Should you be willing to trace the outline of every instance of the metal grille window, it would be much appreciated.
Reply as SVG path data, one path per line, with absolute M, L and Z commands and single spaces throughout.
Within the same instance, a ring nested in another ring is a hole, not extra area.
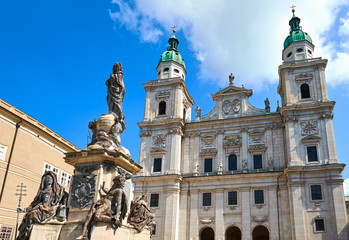
M 228 205 L 237 205 L 237 191 L 231 191 L 229 192 L 228 193 Z
M 262 190 L 255 190 L 254 192 L 255 204 L 264 204 L 264 191 Z
M 0 240 L 10 240 L 12 239 L 13 231 L 14 228 L 9 226 L 2 226 L 0 232 Z
M 205 159 L 204 164 L 204 172 L 212 172 L 212 160 L 211 158 L 209 159 Z
M 228 171 L 232 171 L 237 170 L 237 158 L 235 154 L 231 154 L 230 156 L 229 154 L 228 163 Z
M 211 193 L 203 193 L 203 206 L 211 206 Z
M 312 200 L 322 200 L 322 192 L 321 185 L 312 185 L 311 188 L 311 196 Z
M 161 172 L 162 164 L 162 158 L 155 158 L 154 161 L 153 172 Z
M 150 205 L 150 207 L 158 207 L 159 205 L 159 194 L 151 194 Z
M 316 162 L 318 161 L 317 150 L 316 146 L 310 146 L 312 147 L 307 147 L 307 150 L 308 162 Z
M 261 169 L 263 168 L 262 163 L 262 155 L 253 155 L 254 169 Z
M 315 219 L 315 230 L 318 231 L 325 231 L 324 219 Z

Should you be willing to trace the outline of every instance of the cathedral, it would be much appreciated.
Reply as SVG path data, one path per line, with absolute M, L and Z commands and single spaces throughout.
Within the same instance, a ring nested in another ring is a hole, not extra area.
M 271 112 L 268 99 L 265 100 L 265 109 L 259 109 L 248 103 L 253 94 L 252 90 L 234 85 L 234 76 L 230 74 L 227 86 L 212 95 L 215 106 L 212 111 L 202 116 L 200 107 L 196 106 L 186 86 L 186 67 L 178 48 L 179 41 L 175 36 L 175 31 L 169 41 L 168 49 L 162 54 L 157 67 L 157 79 L 142 84 L 146 93 L 144 119 L 139 124 L 141 141 L 139 163 L 143 169 L 132 179 L 135 184 L 135 197 L 146 195 L 155 215 L 156 225 L 153 230 L 153 240 L 219 240 L 314 239 L 348 239 L 347 226 L 348 221 L 344 197 L 342 172 L 346 164 L 338 162 L 333 126 L 333 110 L 335 103 L 328 98 L 325 72 L 327 60 L 320 57 L 314 57 L 314 45 L 310 36 L 301 29 L 300 20 L 293 11 L 293 15 L 289 22 L 290 31 L 284 42 L 282 61 L 278 69 L 279 77 L 278 93 L 281 98 L 281 106 Z M 191 109 L 195 110 L 195 120 L 191 118 Z

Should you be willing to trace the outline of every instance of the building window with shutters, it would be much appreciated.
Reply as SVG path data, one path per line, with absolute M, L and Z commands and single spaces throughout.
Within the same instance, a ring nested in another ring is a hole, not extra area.
M 322 186 L 320 185 L 312 185 L 310 186 L 311 194 L 311 200 L 316 201 L 323 200 L 322 193 Z
M 318 160 L 317 147 L 315 146 L 308 146 L 307 148 L 306 146 L 307 152 L 307 158 L 308 162 L 318 162 Z
M 162 170 L 162 158 L 154 158 L 153 163 L 154 161 L 153 168 L 153 172 L 161 172 Z
M 228 194 L 228 204 L 229 206 L 238 205 L 237 200 L 237 191 L 229 191 Z
M 60 184 L 65 187 L 70 187 L 70 186 L 72 175 L 67 173 L 62 170 L 61 173 L 62 171 L 61 175 Z
M 159 194 L 151 194 L 150 199 L 150 207 L 159 207 Z
M 7 147 L 3 145 L 0 144 L 0 160 L 3 160 L 4 162 L 5 159 Z
M 0 228 L 0 240 L 12 240 L 13 233 L 14 227 L 10 226 L 6 226 L 2 225 Z
M 264 198 L 264 190 L 254 190 L 254 204 L 259 205 L 259 204 L 263 204 L 265 203 Z
M 208 159 L 204 159 L 204 172 L 207 173 L 212 172 L 213 166 L 213 159 L 211 158 L 206 158 Z
M 57 168 L 54 166 L 50 164 L 45 162 L 44 164 L 43 175 L 45 172 L 52 171 L 54 174 L 55 172 L 55 174 L 58 180 L 59 172 L 59 168 Z
M 253 159 L 254 169 L 261 169 L 263 168 L 262 159 L 262 155 L 260 154 L 256 155 L 253 155 Z
M 204 207 L 208 207 L 211 206 L 212 202 L 211 204 L 211 198 L 212 196 L 211 195 L 213 194 L 209 193 L 203 193 L 202 198 L 203 196 L 203 200 L 202 204 Z

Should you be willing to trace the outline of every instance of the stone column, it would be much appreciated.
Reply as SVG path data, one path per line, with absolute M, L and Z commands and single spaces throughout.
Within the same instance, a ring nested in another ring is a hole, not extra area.
M 181 152 L 181 147 L 182 131 L 180 127 L 175 127 L 169 130 L 170 148 L 170 152 L 168 161 L 170 161 L 169 164 L 169 169 L 165 170 L 165 172 L 172 174 L 180 174 L 180 168 Z
M 190 206 L 191 204 L 190 215 L 190 226 L 189 230 L 187 225 L 187 231 L 190 231 L 190 240 L 198 240 L 199 238 L 198 214 L 198 210 L 200 206 L 199 201 L 199 191 L 197 190 L 191 190 L 191 197 L 190 202 L 191 200 Z
M 241 132 L 241 138 L 242 136 L 241 143 L 242 143 L 241 148 L 240 157 L 240 161 L 241 171 L 242 169 L 242 162 L 245 158 L 246 159 L 248 167 L 249 167 L 248 150 L 248 138 L 247 129 L 242 129 Z
M 218 165 L 219 161 L 221 161 L 223 166 L 223 170 L 226 169 L 226 162 L 224 158 L 223 145 L 223 138 L 224 130 L 220 129 L 217 133 L 217 152 L 215 166 L 215 168 L 218 172 Z
M 187 237 L 189 233 L 190 225 L 189 226 L 190 216 L 190 211 L 189 209 L 190 203 L 187 202 L 190 201 L 190 197 L 188 195 L 188 190 L 181 190 L 180 195 L 180 200 L 179 219 L 179 226 L 178 239 L 187 239 Z M 187 186 L 189 185 L 185 181 L 184 185 Z M 189 203 L 189 207 L 188 205 Z
M 291 225 L 293 229 L 293 234 L 292 238 L 293 240 L 302 239 L 307 239 L 307 234 L 306 229 L 308 225 L 306 221 L 305 212 L 304 214 L 305 206 L 304 200 L 305 196 L 304 189 L 304 184 L 302 183 L 292 183 L 294 184 L 289 184 L 289 193 L 291 197 L 290 208 L 291 206 L 291 217 L 292 223 Z
M 332 192 L 332 198 L 333 196 L 331 203 L 334 207 L 334 211 L 335 219 L 337 230 L 338 239 L 347 239 L 348 236 L 346 227 L 348 222 L 346 208 L 346 204 L 344 198 L 343 199 L 344 193 L 343 186 L 341 180 L 335 180 L 337 181 L 333 181 L 328 185 Z
M 301 165 L 300 159 L 298 157 L 298 150 L 299 142 L 296 137 L 299 134 L 296 134 L 296 128 L 295 124 L 297 120 L 296 117 L 290 116 L 286 116 L 285 130 L 286 138 L 286 153 L 288 161 L 288 166 L 296 166 Z
M 241 192 L 241 201 L 242 221 L 242 239 L 251 239 L 251 210 L 250 187 L 242 187 L 244 188 L 240 188 Z
M 180 192 L 179 188 L 178 183 L 176 183 L 172 186 L 168 186 L 164 191 L 165 196 L 166 195 L 165 203 L 164 222 L 163 227 L 164 239 L 173 240 L 178 240 L 179 216 L 179 192 Z
M 216 189 L 215 192 L 216 197 L 215 220 L 215 239 L 218 240 L 223 240 L 224 238 L 224 218 L 223 214 L 224 210 L 224 189 Z
M 338 160 L 336 150 L 335 138 L 334 134 L 333 123 L 332 119 L 333 117 L 332 113 L 327 113 L 324 117 L 325 132 L 326 136 L 328 151 L 329 162 L 332 163 L 338 163 Z
M 271 170 L 269 166 L 269 160 L 271 159 L 273 162 L 273 166 L 274 164 L 273 153 L 273 149 L 272 130 L 272 126 L 270 125 L 268 125 L 265 132 L 265 143 L 267 148 L 266 153 L 265 165 L 264 165 L 267 170 L 267 168 Z
M 278 237 L 278 227 L 277 204 L 276 187 L 270 187 L 268 190 L 269 198 L 268 196 L 269 202 L 269 215 L 270 233 L 270 239 L 277 239 Z

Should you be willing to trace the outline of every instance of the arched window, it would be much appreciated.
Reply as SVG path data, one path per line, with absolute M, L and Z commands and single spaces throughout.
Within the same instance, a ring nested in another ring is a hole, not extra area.
M 183 112 L 183 120 L 186 120 L 186 109 L 184 107 Z
M 163 115 L 166 114 L 166 102 L 165 101 L 161 101 L 159 104 L 159 115 Z
M 302 99 L 306 98 L 310 98 L 310 94 L 309 85 L 304 83 L 304 85 L 303 83 L 300 87 L 301 93 L 301 97 Z
M 230 226 L 226 231 L 225 234 L 226 238 L 224 239 L 229 240 L 241 240 L 241 231 L 238 227 L 234 226 Z
M 209 227 L 205 227 L 207 228 L 202 229 L 200 235 L 200 240 L 214 240 L 215 238 L 213 229 Z
M 267 228 L 261 225 L 257 226 L 253 229 L 252 235 L 253 237 L 253 240 L 269 240 L 269 232 Z
M 228 171 L 233 171 L 237 170 L 237 158 L 235 154 L 231 154 L 230 156 L 229 154 L 228 161 Z

